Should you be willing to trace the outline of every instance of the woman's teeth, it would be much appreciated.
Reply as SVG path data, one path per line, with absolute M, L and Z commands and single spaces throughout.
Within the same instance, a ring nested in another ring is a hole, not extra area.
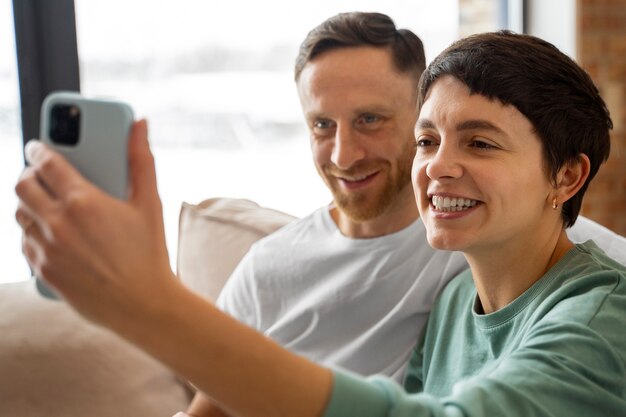
M 432 204 L 436 210 L 447 212 L 453 212 L 465 210 L 476 205 L 478 201 L 469 199 L 434 196 L 431 199 Z

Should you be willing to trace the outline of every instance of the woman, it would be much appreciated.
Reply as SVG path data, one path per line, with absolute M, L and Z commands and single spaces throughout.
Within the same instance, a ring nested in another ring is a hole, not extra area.
M 433 311 L 423 343 L 413 357 L 405 386 L 410 391 L 423 393 L 413 398 L 399 395 L 388 383 L 380 382 L 390 401 L 358 380 L 336 377 L 334 397 L 379 397 L 353 415 L 573 416 L 610 416 L 626 414 L 626 341 L 623 330 L 626 319 L 626 286 L 623 267 L 605 256 L 593 242 L 573 246 L 564 231 L 575 222 L 587 185 L 609 153 L 610 117 L 588 76 L 551 45 L 530 37 L 502 33 L 481 35 L 460 41 L 445 51 L 428 67 L 420 82 L 420 114 L 416 128 L 418 150 L 412 170 L 419 210 L 428 232 L 429 243 L 439 249 L 462 250 L 472 270 L 456 278 L 443 292 Z M 346 415 L 342 405 L 333 408 L 327 415 Z M 367 411 L 379 405 L 385 409 L 383 413 Z
M 406 381 L 407 394 L 390 380 L 375 377 L 364 379 L 339 370 L 328 370 L 290 353 L 228 317 L 175 281 L 168 265 L 152 157 L 147 146 L 145 122 L 136 124 L 130 146 L 133 191 L 128 204 L 107 197 L 83 181 L 59 156 L 36 144 L 26 148 L 31 165 L 15 188 L 21 200 L 16 217 L 25 230 L 24 252 L 36 272 L 47 279 L 81 314 L 119 333 L 185 376 L 232 415 L 337 416 L 563 416 L 616 416 L 626 411 L 626 268 L 610 260 L 591 242 L 573 246 L 563 231 L 576 220 L 587 185 L 608 156 L 611 122 L 605 105 L 588 76 L 572 61 L 547 42 L 528 36 L 502 32 L 475 36 L 458 41 L 436 58 L 421 78 L 419 90 L 420 114 L 416 129 L 417 151 L 412 172 L 416 198 L 431 244 L 439 249 L 464 251 L 472 270 L 457 277 L 445 290 L 434 308 L 427 331 L 412 359 Z

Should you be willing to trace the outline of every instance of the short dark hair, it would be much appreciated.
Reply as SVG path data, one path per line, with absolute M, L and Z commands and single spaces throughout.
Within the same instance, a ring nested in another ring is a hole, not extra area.
M 570 58 L 548 42 L 533 36 L 516 34 L 507 30 L 470 36 L 455 42 L 434 59 L 423 74 L 418 87 L 418 107 L 422 106 L 429 90 L 437 79 L 445 75 L 452 75 L 466 85 L 472 94 L 478 94 L 516 107 L 532 124 L 543 145 L 544 161 L 551 179 L 554 181 L 559 170 L 566 163 L 577 160 L 582 152 L 590 158 L 590 172 L 588 178 L 577 194 L 563 204 L 562 216 L 565 227 L 573 225 L 579 213 L 585 191 L 602 163 L 606 161 L 610 152 L 609 131 L 613 126 L 607 107 L 589 75 Z
M 379 13 L 351 12 L 336 15 L 328 19 L 310 31 L 301 45 L 295 64 L 295 78 L 297 82 L 305 65 L 323 52 L 344 47 L 371 46 L 378 47 L 388 47 L 392 51 L 394 66 L 400 73 L 413 72 L 416 85 L 425 67 L 425 57 L 423 45 L 419 37 L 407 29 L 397 29 L 394 22 L 389 16 Z

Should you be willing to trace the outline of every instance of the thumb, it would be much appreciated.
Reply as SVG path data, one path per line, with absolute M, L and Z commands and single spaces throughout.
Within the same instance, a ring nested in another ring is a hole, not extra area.
M 134 123 L 131 129 L 128 146 L 130 183 L 130 189 L 129 200 L 133 205 L 148 206 L 153 206 L 155 202 L 159 202 L 154 158 L 149 146 L 147 121 L 143 119 Z

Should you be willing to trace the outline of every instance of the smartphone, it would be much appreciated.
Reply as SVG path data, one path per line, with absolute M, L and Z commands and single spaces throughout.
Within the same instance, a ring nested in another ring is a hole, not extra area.
M 127 144 L 134 117 L 132 109 L 128 104 L 111 98 L 86 97 L 76 92 L 59 91 L 49 94 L 42 103 L 40 130 L 40 140 L 60 153 L 87 179 L 109 194 L 120 199 L 127 199 L 128 185 L 128 167 Z M 59 298 L 40 278 L 36 277 L 37 288 L 41 294 L 49 298 Z

